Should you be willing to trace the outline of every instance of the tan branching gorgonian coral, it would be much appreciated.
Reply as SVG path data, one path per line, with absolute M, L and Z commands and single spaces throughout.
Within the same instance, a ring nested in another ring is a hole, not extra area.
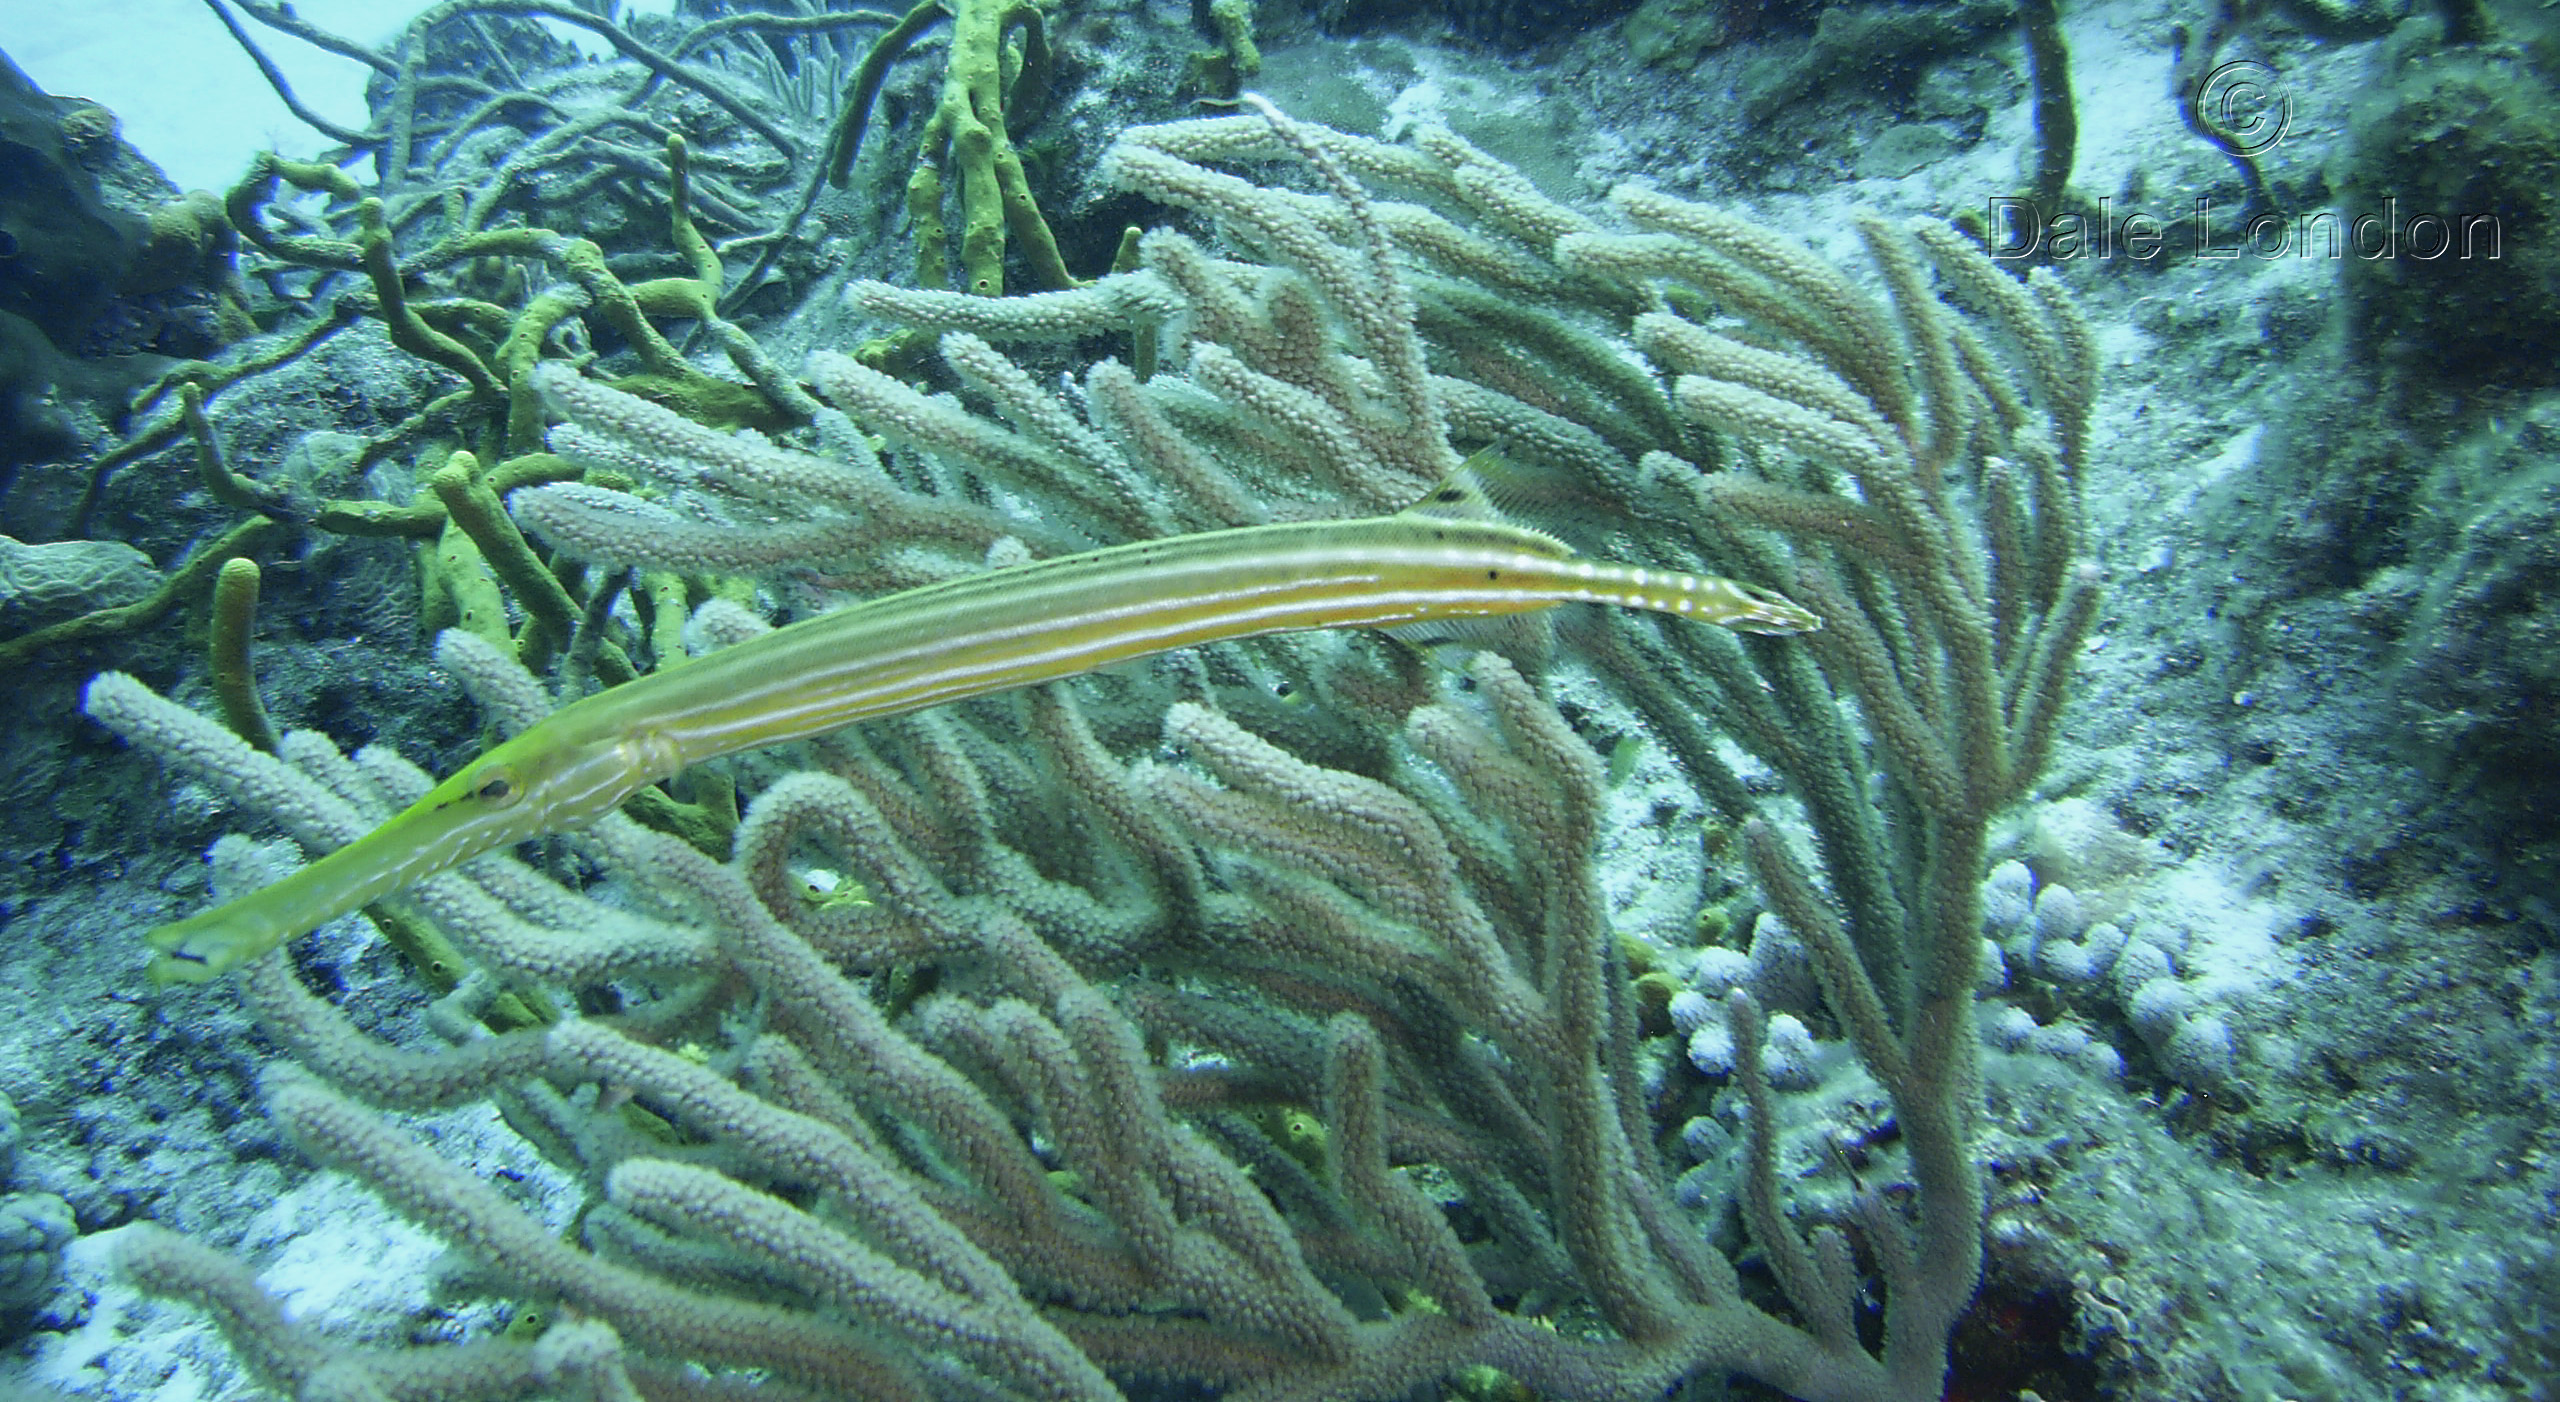
M 1651 1400 L 1690 1375 L 1741 1374 L 1809 1400 L 1934 1399 L 1980 1264 L 1974 1000 L 1984 824 L 2035 780 L 2092 608 L 2075 556 L 2093 363 L 2086 332 L 2048 280 L 2018 285 L 1943 231 L 1865 227 L 1883 295 L 1753 224 L 1643 190 L 1618 193 L 1619 229 L 1560 206 L 1444 130 L 1385 145 L 1262 116 L 1132 130 L 1112 161 L 1121 185 L 1208 222 L 1145 240 L 1144 268 L 1075 292 L 997 301 L 861 286 L 862 305 L 940 333 L 957 398 L 823 357 L 811 379 L 852 423 L 820 423 L 836 460 L 711 434 L 568 377 L 551 384 L 562 451 L 653 479 L 660 499 L 561 485 L 516 494 L 517 516 L 574 554 L 677 569 L 794 563 L 803 584 L 874 589 L 1165 530 L 1393 507 L 1493 438 L 1530 464 L 1562 530 L 1630 538 L 1648 558 L 1758 578 L 1825 614 L 1809 639 L 1751 639 L 1609 617 L 1569 624 L 1553 661 L 1612 686 L 1746 841 L 1765 900 L 1811 947 L 1832 1021 L 1891 1100 L 1902 1148 L 1839 1221 L 1794 1221 L 1777 1175 L 1759 1007 L 1731 1004 L 1747 1118 L 1739 1212 L 1784 1301 L 1759 1304 L 1672 1189 L 1646 1087 L 1637 995 L 1596 878 L 1605 768 L 1520 664 L 1488 650 L 1452 674 L 1401 642 L 1278 638 L 862 728 L 744 777 L 755 798 L 728 863 L 614 817 L 584 839 L 615 879 L 573 890 L 501 854 L 432 880 L 417 897 L 480 969 L 449 1000 L 456 1015 L 503 988 L 614 992 L 619 1010 L 491 1037 L 453 1014 L 451 1047 L 390 1048 L 360 1033 L 271 954 L 253 969 L 251 1002 L 301 1064 L 271 1073 L 269 1106 L 298 1140 L 476 1259 L 505 1295 L 569 1307 L 540 1340 L 364 1352 L 284 1321 L 238 1267 L 160 1232 L 136 1231 L 126 1255 L 147 1284 L 210 1309 L 262 1377 L 302 1397 L 711 1396 L 1108 1399 L 1172 1380 L 1234 1399 L 1389 1399 L 1485 1366 L 1548 1398 Z M 293 736 L 269 757 L 133 686 L 100 687 L 92 704 L 114 729 L 217 780 L 316 849 L 421 791 L 416 770 Z M 369 1110 L 491 1101 L 592 1193 L 571 1242 Z M 1065 399 L 995 347 L 1128 331 L 1161 332 L 1165 367 L 1088 366 Z M 485 643 L 449 638 L 444 657 L 518 725 L 542 706 L 533 681 Z M 1315 172 L 1315 194 L 1257 183 L 1277 161 Z M 1883 1348 L 1861 1342 L 1861 1296 L 1883 1300 Z M 1721 732 L 1784 784 L 1740 772 Z M 221 878 L 255 879 L 235 844 Z

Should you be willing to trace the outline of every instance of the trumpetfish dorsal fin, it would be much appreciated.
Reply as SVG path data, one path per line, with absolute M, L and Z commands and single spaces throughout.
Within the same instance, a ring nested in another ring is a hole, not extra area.
M 1525 525 L 1514 507 L 1533 492 L 1520 490 L 1525 470 L 1497 444 L 1477 450 L 1394 519 L 1413 521 L 1493 522 L 1522 532 L 1551 548 L 1559 558 L 1575 553 L 1569 545 L 1541 530 Z M 1533 678 L 1541 675 L 1553 661 L 1553 627 L 1544 613 L 1520 613 L 1481 617 L 1446 617 L 1374 629 L 1388 639 L 1425 650 L 1455 644 L 1500 653 Z
M 1498 444 L 1474 452 L 1431 489 L 1397 515 L 1404 518 L 1498 523 L 1520 529 L 1536 530 L 1526 525 L 1523 506 L 1546 495 L 1535 480 L 1543 474 L 1523 466 Z

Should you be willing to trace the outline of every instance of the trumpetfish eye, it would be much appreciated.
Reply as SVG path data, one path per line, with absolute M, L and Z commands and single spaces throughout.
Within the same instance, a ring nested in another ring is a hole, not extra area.
M 502 772 L 488 776 L 475 791 L 475 797 L 493 807 L 511 805 L 520 795 L 521 789 L 508 774 Z

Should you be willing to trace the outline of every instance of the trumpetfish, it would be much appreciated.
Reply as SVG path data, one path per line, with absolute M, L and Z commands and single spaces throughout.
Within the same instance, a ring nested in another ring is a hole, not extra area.
M 1188 646 L 1299 630 L 1385 627 L 1528 613 L 1578 601 L 1657 611 L 1756 633 L 1785 634 L 1820 628 L 1820 619 L 1779 595 L 1732 579 L 1582 557 L 1556 537 L 1500 519 L 1476 481 L 1483 453 L 1413 506 L 1387 517 L 1261 525 L 1169 537 L 1004 567 L 856 603 L 580 699 L 492 748 L 373 831 L 268 886 L 149 932 L 154 983 L 207 982 L 296 936 L 484 852 L 596 821 L 642 788 L 716 756 L 823 734 L 857 722 L 1067 677 Z

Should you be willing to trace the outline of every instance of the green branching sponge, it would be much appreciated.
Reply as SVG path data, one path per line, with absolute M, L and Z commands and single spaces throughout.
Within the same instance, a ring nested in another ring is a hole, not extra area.
M 429 478 L 428 486 L 533 621 L 518 645 L 530 666 L 567 644 L 577 630 L 581 605 L 533 551 L 468 452 L 457 452 Z M 610 683 L 630 680 L 637 673 L 620 649 L 609 643 L 599 650 L 597 673 Z
M 267 714 L 257 686 L 250 650 L 261 584 L 261 570 L 254 559 L 235 556 L 224 561 L 214 583 L 208 643 L 208 669 L 220 709 L 232 730 L 258 749 L 272 753 L 278 748 L 277 732 Z

